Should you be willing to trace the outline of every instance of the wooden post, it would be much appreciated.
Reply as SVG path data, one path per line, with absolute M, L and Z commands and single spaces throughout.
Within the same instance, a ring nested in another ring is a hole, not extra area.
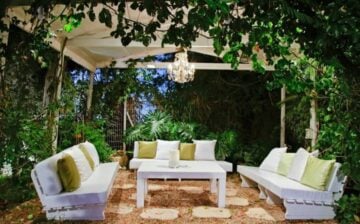
M 87 120 L 91 120 L 91 109 L 93 93 L 94 78 L 95 72 L 91 72 L 90 74 L 89 81 L 88 92 L 87 97 L 86 114 L 86 118 Z
M 283 147 L 285 146 L 285 129 L 286 121 L 285 123 L 286 111 L 286 105 L 285 101 L 286 95 L 286 86 L 284 85 L 281 89 L 281 107 L 280 124 L 280 146 Z
M 65 47 L 67 40 L 67 38 L 66 38 L 62 40 L 61 44 L 61 48 L 59 53 L 59 57 L 58 66 L 56 72 L 55 81 L 56 81 L 53 92 L 52 96 L 52 102 L 55 106 L 54 110 L 50 112 L 49 121 L 48 123 L 51 134 L 52 144 L 51 143 L 52 153 L 56 154 L 57 149 L 58 137 L 58 133 L 59 113 L 60 115 L 59 109 L 59 105 L 58 105 L 61 95 L 62 84 L 63 76 L 65 65 L 65 57 L 64 53 Z
M 124 103 L 123 108 L 123 134 L 125 134 L 127 127 L 126 122 L 127 124 L 127 99 L 125 99 L 123 105 Z M 125 153 L 126 151 L 126 145 L 123 139 L 123 149 Z

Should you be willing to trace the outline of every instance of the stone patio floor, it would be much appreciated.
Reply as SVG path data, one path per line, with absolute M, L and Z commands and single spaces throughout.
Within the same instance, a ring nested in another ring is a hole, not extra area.
M 251 188 L 240 188 L 240 177 L 236 174 L 230 174 L 227 178 L 227 189 L 226 208 L 222 209 L 217 208 L 216 195 L 209 192 L 209 181 L 183 180 L 180 182 L 176 180 L 153 180 L 149 181 L 149 191 L 145 201 L 145 208 L 136 208 L 136 181 L 134 172 L 130 171 L 120 170 L 116 178 L 105 213 L 106 219 L 103 221 L 92 222 L 86 221 L 80 223 L 102 223 L 126 224 L 147 223 L 147 224 L 158 223 L 202 223 L 206 224 L 219 223 L 229 223 L 229 224 L 242 223 L 337 223 L 333 220 L 327 221 L 289 221 L 284 219 L 284 208 L 281 206 L 269 205 L 263 200 L 258 199 L 258 190 Z M 41 206 L 38 199 L 34 199 L 12 209 L 21 214 L 14 217 L 11 210 L 0 219 L 0 223 L 60 223 L 54 221 L 50 222 L 46 220 L 45 215 L 41 210 Z M 66 221 L 61 223 L 79 223 Z

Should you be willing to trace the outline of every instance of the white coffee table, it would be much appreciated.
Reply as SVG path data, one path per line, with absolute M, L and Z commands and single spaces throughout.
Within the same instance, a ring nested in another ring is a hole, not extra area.
M 137 172 L 137 208 L 144 207 L 144 199 L 147 192 L 147 180 L 150 179 L 209 179 L 211 182 L 211 192 L 217 192 L 218 207 L 222 208 L 225 207 L 226 183 L 226 171 L 216 163 L 212 162 L 202 161 L 180 161 L 180 167 L 176 168 L 168 168 L 168 160 L 162 160 L 160 161 L 143 162 L 140 166 Z

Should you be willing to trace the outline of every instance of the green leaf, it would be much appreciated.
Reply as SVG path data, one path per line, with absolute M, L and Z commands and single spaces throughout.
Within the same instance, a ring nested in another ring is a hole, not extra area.
M 87 12 L 89 18 L 92 22 L 95 21 L 96 17 L 96 15 L 93 10 L 89 10 L 88 13 Z
M 121 38 L 121 43 L 122 41 L 123 46 L 127 46 L 131 41 L 132 40 L 128 35 L 126 36 L 125 36 Z
M 224 49 L 223 45 L 222 44 L 219 39 L 214 39 L 213 42 L 214 50 L 217 55 L 220 55 Z
M 65 24 L 64 27 L 63 27 L 66 32 L 70 33 L 73 29 L 73 25 L 69 23 L 67 24 Z
M 298 33 L 302 33 L 303 31 L 300 27 L 296 27 L 296 32 Z
M 112 27 L 112 18 L 111 14 L 109 10 L 105 8 L 103 8 L 99 14 L 99 20 L 101 23 L 105 23 L 106 26 L 110 28 Z
M 223 57 L 224 62 L 229 63 L 231 63 L 233 60 L 233 54 L 230 52 L 226 52 Z
M 330 115 L 326 115 L 324 118 L 325 123 L 326 122 L 330 121 L 331 118 Z
M 132 4 L 130 6 L 131 9 L 135 10 L 139 7 L 139 3 L 138 5 L 137 1 L 136 1 L 132 2 Z

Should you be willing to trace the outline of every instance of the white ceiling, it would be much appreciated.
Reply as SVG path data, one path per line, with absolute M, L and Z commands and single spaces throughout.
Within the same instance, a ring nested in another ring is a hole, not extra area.
M 176 52 L 181 49 L 173 45 L 166 45 L 161 48 L 161 43 L 162 33 L 157 33 L 157 40 L 152 42 L 149 46 L 145 47 L 142 43 L 136 42 L 131 42 L 128 46 L 124 47 L 119 39 L 112 38 L 110 34 L 112 29 L 107 27 L 96 19 L 93 23 L 87 18 L 81 22 L 81 25 L 69 33 L 62 30 L 64 23 L 60 21 L 54 22 L 51 26 L 52 32 L 57 35 L 51 39 L 51 44 L 53 48 L 59 51 L 61 42 L 65 37 L 68 39 L 64 51 L 65 55 L 88 70 L 93 71 L 97 68 L 107 67 L 111 62 L 115 61 L 115 67 L 123 68 L 127 66 L 125 62 L 130 59 L 138 59 L 144 57 Z M 192 47 L 189 51 L 217 57 L 212 46 L 212 40 L 201 35 L 196 41 L 192 43 Z M 146 14 L 145 10 L 142 12 L 131 10 L 128 3 L 125 16 L 128 18 L 146 24 L 154 18 Z M 195 63 L 195 67 L 198 69 L 223 70 L 231 70 L 230 64 L 220 63 Z M 15 17 L 23 21 L 29 21 L 30 16 L 25 14 L 24 9 L 27 7 L 15 7 L 8 9 L 8 15 Z M 65 7 L 64 5 L 57 5 L 54 9 L 53 13 L 58 16 Z M 20 23 L 20 27 L 29 32 L 33 31 L 31 22 L 24 26 Z M 239 70 L 251 70 L 251 64 L 239 65 Z M 150 67 L 161 68 L 166 67 L 168 63 L 157 63 Z M 100 4 L 94 9 L 96 16 L 104 6 Z M 113 27 L 116 27 L 117 21 L 115 13 L 112 12 Z M 141 67 L 148 66 L 150 63 L 140 63 L 136 66 Z M 170 25 L 166 23 L 159 29 L 166 29 Z M 267 67 L 268 70 L 274 70 L 270 67 Z

